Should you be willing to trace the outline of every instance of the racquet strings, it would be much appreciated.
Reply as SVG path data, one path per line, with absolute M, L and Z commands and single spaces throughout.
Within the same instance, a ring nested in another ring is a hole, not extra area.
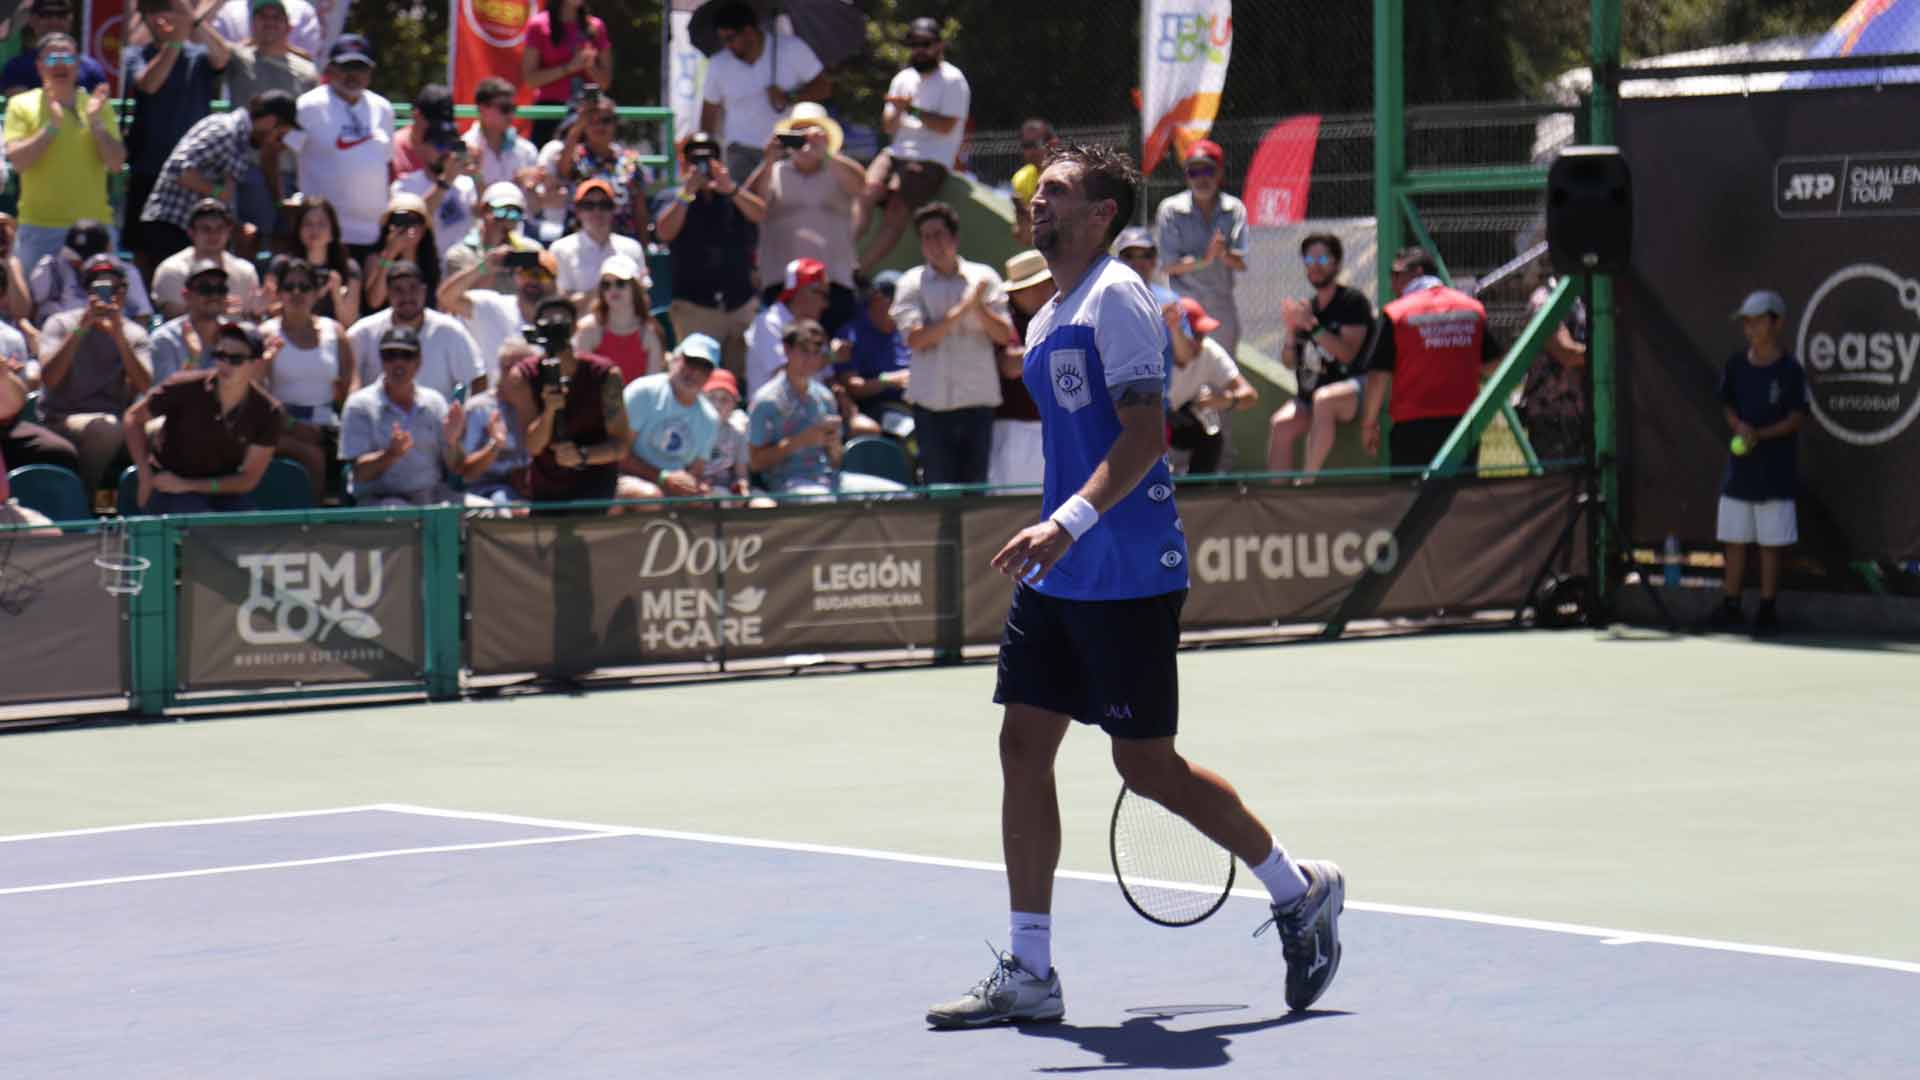
M 1207 917 L 1222 904 L 1233 882 L 1234 857 L 1183 819 L 1153 801 L 1123 788 L 1117 803 L 1112 824 L 1111 849 L 1115 872 L 1126 898 L 1145 918 L 1171 925 L 1190 925 Z

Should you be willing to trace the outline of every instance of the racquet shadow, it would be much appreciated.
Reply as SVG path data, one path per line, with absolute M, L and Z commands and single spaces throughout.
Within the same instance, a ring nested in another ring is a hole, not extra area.
M 1034 1071 L 1052 1074 L 1067 1074 L 1126 1069 L 1199 1069 L 1225 1066 L 1233 1060 L 1228 1050 L 1235 1036 L 1331 1017 L 1351 1015 L 1343 1010 L 1307 1010 L 1261 1019 L 1189 1029 L 1163 1028 L 1161 1021 L 1195 1013 L 1237 1011 L 1248 1007 L 1241 1005 L 1155 1007 L 1129 1010 L 1138 1014 L 1116 1026 L 1085 1026 L 1068 1023 L 1017 1025 L 1021 1035 L 1071 1042 L 1102 1059 L 1099 1064 L 1043 1067 Z

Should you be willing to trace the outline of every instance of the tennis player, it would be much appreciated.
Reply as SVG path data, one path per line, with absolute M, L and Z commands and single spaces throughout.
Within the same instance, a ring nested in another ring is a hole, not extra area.
M 1178 814 L 1250 866 L 1272 895 L 1272 919 L 1283 945 L 1288 1007 L 1304 1010 L 1323 994 L 1340 965 L 1337 919 L 1344 905 L 1344 877 L 1332 862 L 1295 862 L 1220 776 L 1186 761 L 1176 750 L 1178 621 L 1188 585 L 1186 548 L 1166 458 L 1166 329 L 1147 286 L 1134 271 L 1107 255 L 1107 247 L 1132 215 L 1141 178 L 1126 155 L 1104 147 L 1059 147 L 1048 158 L 1031 204 L 1035 242 L 1060 290 L 1028 326 L 1023 378 L 1042 411 L 1047 519 L 1014 535 L 992 562 L 1017 582 L 1001 645 L 995 701 L 1006 707 L 999 742 L 1003 779 L 1002 828 L 1011 904 L 1011 949 L 997 954 L 995 969 L 962 998 L 931 1007 L 926 1020 L 937 1029 L 1060 1019 L 1065 1014 L 1060 980 L 1051 960 L 1051 891 L 1062 838 L 1053 762 L 1071 720 L 1097 724 L 1111 737 L 1113 760 L 1127 786 Z

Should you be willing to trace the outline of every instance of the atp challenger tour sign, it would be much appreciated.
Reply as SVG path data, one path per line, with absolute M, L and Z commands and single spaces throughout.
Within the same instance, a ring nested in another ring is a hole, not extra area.
M 1622 440 L 1627 526 L 1639 544 L 1657 546 L 1670 531 L 1693 543 L 1711 544 L 1729 433 L 1716 390 L 1727 357 L 1744 346 L 1730 313 L 1752 289 L 1776 289 L 1788 302 L 1780 340 L 1806 371 L 1810 416 L 1799 436 L 1800 553 L 1836 572 L 1851 558 L 1902 560 L 1920 556 L 1920 501 L 1905 496 L 1920 468 L 1920 248 L 1913 240 L 1920 221 L 1920 86 L 1892 84 L 1883 87 L 1623 102 L 1620 123 L 1622 149 L 1636 166 L 1635 260 L 1620 289 Z

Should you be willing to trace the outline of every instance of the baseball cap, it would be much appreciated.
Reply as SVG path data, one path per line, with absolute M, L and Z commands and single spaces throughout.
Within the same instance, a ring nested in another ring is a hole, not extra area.
M 379 350 L 382 354 L 394 352 L 420 354 L 421 348 L 418 333 L 414 329 L 401 326 L 391 326 L 381 334 L 379 341 Z
M 295 130 L 302 130 L 297 118 L 297 107 L 294 97 L 286 91 L 277 89 L 264 91 L 256 95 L 248 104 L 248 110 L 251 114 L 272 116 Z
M 1785 301 L 1779 293 L 1769 290 L 1758 290 L 1749 294 L 1738 309 L 1731 316 L 1735 319 L 1754 316 L 1767 315 L 1784 318 L 1787 312 Z
M 695 360 L 716 368 L 720 361 L 721 347 L 717 340 L 703 333 L 693 333 L 684 338 L 675 352 L 684 360 Z M 708 385 L 713 381 L 710 377 Z
M 942 27 L 940 22 L 933 18 L 924 16 L 912 20 L 909 25 L 908 34 L 909 38 L 924 35 L 939 41 L 942 37 Z
M 230 222 L 234 219 L 231 208 L 222 200 L 210 197 L 204 197 L 195 202 L 191 208 L 187 219 L 189 225 L 203 216 L 212 215 L 221 217 Z
M 607 257 L 602 263 L 599 272 L 601 277 L 612 277 L 618 280 L 643 282 L 647 282 L 647 275 L 637 262 L 629 256 L 622 254 L 615 254 Z
M 418 263 L 412 260 L 401 259 L 393 262 L 387 271 L 387 279 L 389 283 L 408 277 L 424 280 L 424 275 Z
M 1122 253 L 1130 249 L 1144 249 L 1157 251 L 1157 245 L 1151 231 L 1143 226 L 1131 226 L 1122 230 L 1113 247 L 1114 253 Z
M 328 51 L 327 61 L 329 65 L 337 64 L 362 63 L 370 66 L 374 65 L 371 46 L 364 36 L 356 34 L 344 34 L 334 40 Z
M 241 340 L 247 347 L 251 355 L 257 358 L 265 353 L 264 341 L 253 324 L 231 319 L 221 319 L 216 326 L 216 337 L 232 337 Z
M 47 16 L 68 15 L 72 14 L 72 7 L 69 0 L 33 0 L 29 10 L 30 14 Z
M 204 274 L 213 273 L 218 274 L 224 278 L 228 276 L 227 268 L 222 260 L 209 257 L 197 257 L 191 261 L 185 280 L 191 281 Z
M 1180 309 L 1187 319 L 1190 326 L 1194 333 L 1202 335 L 1208 334 L 1219 328 L 1221 321 L 1207 314 L 1203 304 L 1191 297 L 1181 297 L 1178 302 Z
M 525 194 L 515 182 L 502 180 L 494 182 L 484 190 L 482 204 L 490 208 L 505 206 L 517 207 L 524 212 L 528 208 Z
M 716 368 L 712 373 L 703 388 L 703 392 L 710 392 L 718 389 L 727 391 L 737 399 L 741 396 L 739 390 L 738 381 L 731 371 L 724 368 Z
M 1050 270 L 1043 255 L 1038 250 L 1027 250 L 1010 257 L 1005 264 L 1005 289 L 1010 292 L 1032 287 L 1051 280 Z
M 105 224 L 94 219 L 80 219 L 68 228 L 65 239 L 65 246 L 81 259 L 108 251 L 110 244 L 110 234 Z
M 880 293 L 891 299 L 896 293 L 898 284 L 903 275 L 900 271 L 890 269 L 881 271 L 874 275 L 870 285 L 870 291 Z
M 607 179 L 600 177 L 593 177 L 581 182 L 576 186 L 573 196 L 575 203 L 584 200 L 588 193 L 596 190 L 604 194 L 611 200 L 618 202 L 613 185 Z
M 283 12 L 286 8 L 286 0 L 252 0 L 250 7 L 250 11 L 257 11 L 263 8 L 270 7 L 282 8 Z
M 103 276 L 111 276 L 123 281 L 127 278 L 124 269 L 116 258 L 109 254 L 102 253 L 89 256 L 82 265 L 82 279 L 89 282 Z
M 821 261 L 810 258 L 800 258 L 790 261 L 787 265 L 780 299 L 784 302 L 792 297 L 799 289 L 812 285 L 827 285 L 827 269 Z
M 1194 144 L 1184 156 L 1183 161 L 1192 161 L 1203 157 L 1212 160 L 1216 166 L 1224 166 L 1224 150 L 1215 142 L 1208 139 L 1202 139 Z

